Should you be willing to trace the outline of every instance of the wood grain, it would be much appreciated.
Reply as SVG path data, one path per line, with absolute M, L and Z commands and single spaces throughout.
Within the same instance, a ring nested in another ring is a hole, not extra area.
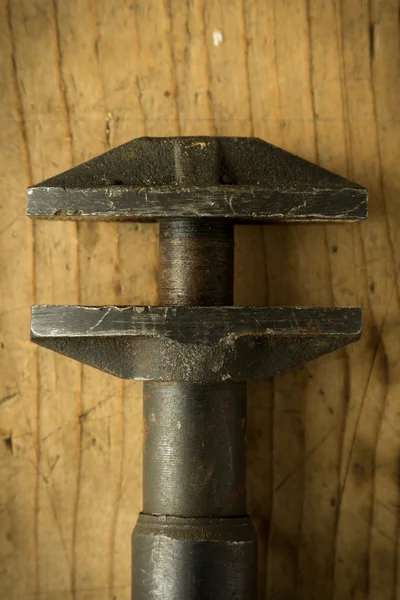
M 259 533 L 260 598 L 269 599 L 395 600 L 399 598 L 400 464 L 400 414 L 398 399 L 400 377 L 399 272 L 400 45 L 398 0 L 115 0 L 2 0 L 0 18 L 0 170 L 0 332 L 0 597 L 12 600 L 34 597 L 56 600 L 127 600 L 130 596 L 130 534 L 141 506 L 141 384 L 121 381 L 34 346 L 28 340 L 31 303 L 156 304 L 158 236 L 154 225 L 30 221 L 25 218 L 24 188 L 139 135 L 257 135 L 368 187 L 370 194 L 370 218 L 361 225 L 242 227 L 236 229 L 235 301 L 239 304 L 363 305 L 365 331 L 360 342 L 269 382 L 249 384 L 248 505 Z

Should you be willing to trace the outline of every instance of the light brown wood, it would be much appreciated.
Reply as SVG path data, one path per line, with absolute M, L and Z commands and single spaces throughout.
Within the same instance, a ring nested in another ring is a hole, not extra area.
M 249 383 L 248 456 L 248 505 L 259 533 L 260 599 L 399 600 L 400 461 L 400 327 L 399 322 L 400 214 L 400 71 L 399 0 L 75 0 L 3 0 L 0 11 L 0 253 L 0 599 L 123 600 L 130 598 L 130 534 L 141 506 L 141 384 L 123 382 L 32 345 L 28 340 L 31 303 L 150 304 L 157 300 L 157 234 L 155 225 L 31 222 L 25 216 L 25 187 L 140 135 L 257 135 L 367 186 L 370 192 L 370 219 L 361 225 L 328 226 L 242 227 L 236 230 L 235 300 L 238 304 L 363 305 L 364 333 L 361 342 L 265 383 Z

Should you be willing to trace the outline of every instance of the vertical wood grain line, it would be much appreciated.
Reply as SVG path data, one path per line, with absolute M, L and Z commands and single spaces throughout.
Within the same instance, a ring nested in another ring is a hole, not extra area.
M 245 0 L 242 0 L 241 4 L 243 27 L 243 49 L 245 60 L 245 66 L 246 82 L 248 102 L 249 122 L 250 126 L 250 130 L 249 135 L 254 137 L 254 124 L 253 120 L 252 99 L 252 95 L 250 79 L 249 66 L 249 49 L 248 28 L 246 10 L 245 4 Z
M 211 135 L 216 135 L 217 131 L 213 106 L 212 95 L 212 77 L 211 58 L 208 44 L 207 39 L 207 0 L 203 0 L 202 20 L 205 54 L 205 62 L 207 77 L 207 96 L 208 110 L 211 117 Z
M 38 349 L 35 344 L 33 349 L 34 357 L 34 390 L 36 425 L 34 439 L 36 461 L 35 470 L 35 480 L 33 504 L 33 511 L 34 515 L 33 522 L 34 557 L 34 586 L 35 594 L 39 594 L 38 549 L 38 524 L 39 502 L 39 472 L 40 450 L 39 413 L 39 372 Z M 12 68 L 13 84 L 16 102 L 19 126 L 25 160 L 27 181 L 28 185 L 32 185 L 32 169 L 28 143 L 25 117 L 18 77 L 18 72 L 15 43 L 12 22 L 10 0 L 5 0 L 5 11 L 9 37 L 10 37 Z M 34 222 L 30 219 L 31 270 L 32 276 L 32 304 L 36 304 L 36 279 L 35 275 L 36 271 L 35 259 L 36 241 L 36 234 Z
M 346 170 L 345 176 L 350 177 L 352 170 L 352 166 L 350 161 L 351 147 L 347 95 L 345 72 L 343 42 L 342 35 L 341 0 L 334 0 L 335 18 L 335 30 L 337 51 L 339 64 L 341 104 L 343 119 L 343 123 L 345 150 Z M 344 489 L 341 485 L 341 471 L 344 459 L 343 450 L 345 431 L 345 425 L 347 421 L 350 401 L 348 397 L 346 404 L 346 410 L 343 419 L 339 459 L 339 474 L 337 492 L 338 501 L 336 507 L 333 537 L 332 560 L 332 571 L 333 583 L 331 600 L 334 600 L 335 594 L 336 568 L 337 562 L 337 550 L 339 531 L 340 518 Z M 345 389 L 350 390 L 350 368 L 348 364 L 348 355 L 346 349 L 346 365 L 347 363 Z M 355 227 L 359 226 L 354 224 L 352 229 L 353 247 L 355 247 Z
M 134 49 L 136 56 L 138 67 L 137 69 L 139 73 L 136 77 L 136 85 L 138 97 L 138 103 L 140 111 L 142 116 L 143 122 L 143 127 L 144 135 L 147 136 L 148 132 L 147 118 L 143 102 L 143 94 L 141 84 L 142 73 L 141 72 L 140 47 L 139 35 L 139 31 L 137 19 L 136 10 L 133 11 L 134 32 L 133 41 Z
M 351 159 L 352 153 L 350 133 L 349 116 L 347 91 L 345 66 L 343 42 L 342 7 L 342 0 L 334 0 L 335 4 L 335 30 L 336 34 L 339 59 L 340 79 L 340 86 L 342 111 L 344 122 L 345 141 L 346 153 L 346 159 L 347 171 L 345 175 L 349 178 L 351 178 L 353 174 L 353 167 Z
M 316 107 L 314 84 L 314 54 L 312 30 L 311 4 L 310 0 L 305 0 L 306 24 L 308 47 L 308 84 L 310 96 L 310 102 L 312 115 L 313 125 L 314 161 L 319 165 L 321 161 L 320 156 L 317 121 L 318 117 Z M 330 298 L 333 299 L 332 267 L 328 242 L 328 234 L 326 225 L 322 225 L 323 229 L 324 244 L 327 255 L 327 260 L 330 288 Z M 331 567 L 328 577 L 332 590 L 334 589 L 333 579 L 334 573 Z M 303 538 L 304 516 L 304 503 L 303 501 L 301 529 Z M 340 473 L 337 473 L 338 481 L 340 481 Z M 301 573 L 301 565 L 299 565 L 299 570 Z
M 173 87 L 172 91 L 174 99 L 175 112 L 175 116 L 177 135 L 181 135 L 181 131 L 180 115 L 178 97 L 177 74 L 175 53 L 174 49 L 173 32 L 173 25 L 171 4 L 171 0 L 164 0 L 164 6 L 166 11 L 168 22 L 168 42 L 170 63 L 171 75 L 172 83 Z
M 351 178 L 353 174 L 352 151 L 348 108 L 347 85 L 346 70 L 345 65 L 343 43 L 343 9 L 342 0 L 337 0 L 336 9 L 336 16 L 337 36 L 339 44 L 340 55 L 341 84 L 343 103 L 344 126 L 348 143 L 346 150 L 347 176 Z M 345 469 L 343 484 L 341 487 L 337 509 L 338 513 L 338 522 L 340 520 L 340 516 L 343 498 L 349 472 L 352 454 L 365 398 L 367 388 L 366 388 L 360 408 L 356 423 L 355 431 L 353 436 L 348 459 Z M 362 240 L 361 232 L 359 230 L 363 255 L 365 261 L 365 252 Z M 368 377 L 368 381 L 373 371 L 370 370 Z M 336 526 L 339 527 L 339 522 Z
M 108 109 L 104 79 L 102 75 L 101 64 L 99 53 L 99 45 L 101 36 L 99 23 L 98 20 L 97 3 L 95 8 L 96 12 L 95 25 L 96 30 L 95 53 L 98 69 L 100 84 L 101 91 L 103 96 L 103 100 L 106 114 L 105 119 L 104 136 L 105 148 L 108 152 L 112 148 L 111 135 L 112 131 L 111 130 L 112 117 Z
M 320 163 L 318 140 L 318 133 L 316 125 L 317 117 L 315 103 L 315 97 L 313 83 L 313 72 L 314 68 L 313 61 L 312 29 L 311 20 L 311 15 L 310 0 L 305 0 L 306 20 L 308 47 L 308 81 L 310 93 L 310 99 L 313 122 L 314 157 L 316 164 Z M 326 227 L 323 228 L 326 232 Z
M 339 497 L 338 510 L 341 511 L 344 494 L 350 471 L 351 463 L 357 438 L 358 431 L 370 384 L 373 379 L 373 374 L 376 362 L 381 354 L 385 361 L 386 354 L 382 338 L 382 334 L 389 308 L 391 300 L 387 303 L 387 308 L 380 327 L 378 328 L 376 319 L 370 297 L 369 287 L 366 285 L 366 300 L 370 311 L 373 329 L 377 332 L 375 345 L 373 350 L 371 363 L 367 372 L 366 380 L 351 442 L 349 454 L 344 474 L 343 483 Z M 370 578 L 371 550 L 375 497 L 376 462 L 377 444 L 387 401 L 387 388 L 385 395 L 379 414 L 379 423 L 376 436 L 374 441 L 372 462 L 373 466 L 372 481 L 371 485 L 372 489 L 371 500 L 368 520 L 368 542 L 367 563 L 365 566 L 365 579 L 366 593 L 369 595 L 371 591 Z M 358 225 L 358 230 L 362 256 L 362 264 L 367 265 L 367 258 L 364 240 L 361 228 Z M 377 130 L 375 101 L 372 88 L 372 75 L 370 67 L 369 74 L 369 86 L 371 91 L 373 115 L 375 124 L 375 130 L 377 135 Z M 341 52 L 343 56 L 343 1 L 341 0 L 340 6 L 341 10 Z M 353 153 L 350 142 L 349 147 L 349 165 L 353 171 Z M 343 84 L 346 89 L 347 87 L 345 62 L 343 57 Z M 381 162 L 379 153 L 377 154 L 378 164 L 379 180 L 381 180 Z M 348 113 L 346 113 L 347 119 L 346 119 L 349 132 L 349 142 L 350 140 L 350 129 L 348 117 Z M 377 145 L 380 143 L 377 138 Z
M 282 112 L 281 95 L 279 81 L 279 75 L 277 45 L 277 38 L 276 17 L 275 0 L 272 0 L 271 4 L 271 8 L 273 23 L 273 29 L 275 34 L 274 37 L 274 46 L 275 80 L 277 83 L 277 96 L 279 124 L 279 128 L 282 135 Z
M 374 46 L 374 22 L 372 16 L 372 1 L 368 0 L 368 17 L 370 36 L 370 62 L 369 79 L 375 127 L 377 145 L 376 150 L 378 165 L 379 192 L 383 201 L 386 235 L 388 242 L 392 265 L 393 277 L 394 281 L 393 292 L 395 292 L 398 306 L 400 303 L 400 298 L 398 282 L 398 274 L 396 268 L 396 260 L 393 242 L 391 235 L 391 230 L 388 219 L 387 202 L 385 191 L 381 143 L 379 131 L 377 100 L 375 85 L 375 70 L 374 65 L 375 61 Z M 369 547 L 371 552 L 372 542 L 374 508 L 376 501 L 376 481 L 377 457 L 377 445 L 384 421 L 384 417 L 388 404 L 388 397 L 390 385 L 389 374 L 388 368 L 386 367 L 385 395 L 378 425 L 376 442 L 374 447 L 372 508 Z M 390 309 L 391 299 L 387 305 L 387 312 L 380 328 L 374 358 L 374 363 L 380 349 L 385 362 L 388 354 L 386 350 L 382 335 L 387 315 Z M 397 569 L 394 569 L 392 586 L 393 592 L 393 600 L 396 596 L 397 576 Z M 398 544 L 395 544 L 395 562 L 397 565 L 398 557 Z M 399 514 L 397 517 L 397 530 L 399 530 L 400 524 Z M 367 287 L 369 297 L 369 287 Z M 371 376 L 373 367 L 371 367 Z
M 75 497 L 73 511 L 73 516 L 71 544 L 70 583 L 72 596 L 73 600 L 77 600 L 76 577 L 76 550 L 77 528 L 77 518 L 80 494 L 81 472 L 81 453 L 83 432 L 81 419 L 77 417 L 76 442 L 77 466 L 77 475 Z M 67 91 L 67 87 L 63 75 L 63 56 L 61 46 L 58 7 L 57 0 L 52 0 L 53 15 L 57 52 L 57 63 L 59 74 L 59 80 L 65 117 L 68 129 L 69 148 L 71 168 L 75 162 L 74 155 L 71 116 L 68 102 Z M 79 224 L 75 223 L 74 229 L 75 245 L 75 274 L 76 272 L 75 287 L 76 303 L 80 305 L 80 282 L 79 259 Z M 83 368 L 80 363 L 78 369 L 79 374 L 78 379 L 77 406 L 77 415 L 81 414 L 83 410 L 82 400 L 83 382 Z
M 340 470 L 343 458 L 343 448 L 345 428 L 348 413 L 350 386 L 350 358 L 346 346 L 339 351 L 344 356 L 344 397 L 343 402 L 345 407 L 340 430 L 337 472 L 337 483 L 336 490 L 337 498 L 340 498 Z M 313 54 L 314 50 L 313 46 L 312 25 L 311 9 L 310 0 L 306 0 L 307 4 L 307 18 L 310 44 L 309 48 L 310 52 L 310 83 L 312 91 L 311 97 L 314 122 L 315 144 L 315 153 L 317 162 L 320 163 L 319 145 L 317 121 L 318 118 L 316 110 L 314 83 Z M 332 600 L 335 595 L 335 565 L 337 550 L 337 545 L 339 518 L 340 510 L 338 501 L 335 508 L 329 566 L 329 577 L 331 584 L 331 592 L 330 596 Z M 327 254 L 327 260 L 330 288 L 330 302 L 334 305 L 335 298 L 333 282 L 333 275 L 331 254 L 329 249 L 328 228 L 324 224 L 323 228 L 324 234 L 324 243 Z M 336 20 L 337 13 L 335 9 L 335 25 L 334 29 L 336 41 L 336 52 L 338 56 L 340 74 L 343 75 L 342 67 L 343 65 L 343 56 L 340 56 L 340 40 L 338 39 L 339 31 Z M 344 105 L 343 86 L 343 78 L 341 75 L 340 80 L 340 92 L 342 107 L 342 116 L 346 109 Z M 346 163 L 348 160 L 348 132 L 345 131 L 346 127 L 344 123 L 344 140 L 346 152 Z
M 379 347 L 382 342 L 381 337 L 392 296 L 389 299 L 386 306 L 385 315 L 380 326 L 378 326 L 370 299 L 370 294 L 367 293 L 366 298 L 373 322 L 374 329 L 377 331 L 376 339 L 371 362 L 370 367 L 367 373 L 366 383 L 359 412 L 357 418 L 356 425 L 352 441 L 348 460 L 345 471 L 345 475 L 341 493 L 340 503 L 341 503 L 343 496 L 349 471 L 352 455 L 363 408 L 371 379 L 373 370 L 378 353 Z M 359 235 L 360 235 L 363 264 L 367 264 L 367 260 L 364 241 L 361 231 L 359 229 Z M 352 157 L 351 142 L 349 146 L 349 170 L 351 170 L 350 165 L 352 165 Z M 344 66 L 343 85 L 346 89 L 346 77 L 345 68 Z M 343 41 L 342 39 L 341 49 L 341 53 L 343 57 Z M 346 119 L 348 128 L 349 126 L 348 115 Z M 342 0 L 338 0 L 341 2 L 341 7 L 343 11 L 343 8 Z M 341 16 L 340 20 L 343 21 L 343 17 Z M 395 286 L 392 292 L 396 291 Z M 342 27 L 340 29 L 342 32 Z
M 376 151 L 378 163 L 379 181 L 379 192 L 383 200 L 385 224 L 386 232 L 389 246 L 394 278 L 394 282 L 398 304 L 400 304 L 400 295 L 397 275 L 395 269 L 396 262 L 393 241 L 391 235 L 391 231 L 388 220 L 387 201 L 385 191 L 382 160 L 382 152 L 379 132 L 378 117 L 376 93 L 374 81 L 374 56 L 370 54 L 370 76 L 369 81 L 372 100 L 372 106 L 374 118 L 376 137 Z M 374 25 L 372 15 L 371 0 L 368 0 L 368 11 L 370 36 L 374 36 Z
M 353 154 L 350 131 L 350 126 L 346 69 L 344 54 L 343 11 L 343 0 L 335 0 L 335 21 L 336 35 L 338 42 L 340 77 L 340 84 L 344 124 L 346 155 L 346 176 L 352 179 L 354 170 L 352 158 Z M 334 536 L 334 549 L 333 580 L 335 584 L 337 573 L 337 550 L 340 521 L 344 495 L 349 473 L 351 462 L 353 452 L 365 399 L 368 387 L 368 383 L 363 395 L 350 448 L 348 459 L 344 467 L 344 472 L 343 483 L 341 486 L 339 477 L 339 492 L 336 510 L 336 516 Z M 358 229 L 357 233 L 360 238 L 364 263 L 365 257 L 365 250 L 359 225 L 355 224 Z M 341 452 L 341 460 L 340 469 L 343 468 L 342 462 L 343 452 Z M 332 600 L 335 596 L 335 585 L 332 592 Z M 344 438 L 345 425 L 343 428 L 343 440 Z M 372 366 L 368 378 L 370 378 L 372 371 Z M 345 418 L 347 421 L 348 409 Z
M 61 93 L 62 104 L 66 119 L 68 131 L 70 162 L 72 167 L 74 162 L 72 144 L 73 140 L 72 136 L 71 117 L 67 99 L 66 84 L 63 76 L 62 65 L 62 54 L 60 40 L 60 33 L 58 23 L 57 0 L 52 0 L 52 7 L 55 32 L 57 55 L 57 66 L 59 73 L 59 81 Z

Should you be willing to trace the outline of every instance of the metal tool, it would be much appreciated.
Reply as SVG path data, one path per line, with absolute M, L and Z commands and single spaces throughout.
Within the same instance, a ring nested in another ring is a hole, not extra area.
M 132 536 L 132 600 L 252 599 L 256 597 L 256 536 L 245 507 L 245 456 L 246 380 L 267 378 L 359 339 L 361 331 L 361 312 L 360 308 L 233 307 L 234 224 L 354 221 L 367 217 L 367 193 L 364 188 L 256 138 L 181 137 L 177 138 L 141 138 L 130 142 L 27 190 L 28 215 L 39 218 L 155 221 L 160 223 L 160 306 L 96 307 L 72 306 L 33 306 L 31 341 L 122 378 L 144 380 L 144 445 L 143 508 Z

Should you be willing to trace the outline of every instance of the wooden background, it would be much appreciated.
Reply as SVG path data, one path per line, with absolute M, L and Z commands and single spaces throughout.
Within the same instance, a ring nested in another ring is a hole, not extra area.
M 364 333 L 361 342 L 270 381 L 249 385 L 248 451 L 248 506 L 260 535 L 260 599 L 400 599 L 400 401 L 399 283 L 400 87 L 399 1 L 387 0 L 1 0 L 0 19 L 0 329 L 0 599 L 127 600 L 130 596 L 130 534 L 141 506 L 141 384 L 121 381 L 30 344 L 29 319 L 31 303 L 145 304 L 157 301 L 157 230 L 151 225 L 51 222 L 30 222 L 25 216 L 24 188 L 137 136 L 193 134 L 256 135 L 369 187 L 371 217 L 361 225 L 237 227 L 235 299 L 237 304 L 363 305 Z

